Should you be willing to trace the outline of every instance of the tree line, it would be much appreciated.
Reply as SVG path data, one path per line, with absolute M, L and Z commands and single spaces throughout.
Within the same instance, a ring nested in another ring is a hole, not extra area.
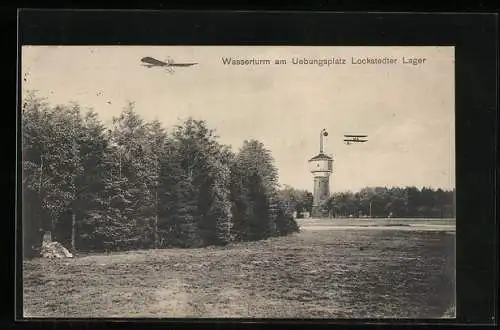
M 299 189 L 294 188 L 286 184 L 279 192 L 281 198 L 284 202 L 285 207 L 291 212 L 294 213 L 297 218 L 303 218 L 306 212 L 311 213 L 313 205 L 313 194 L 307 190 Z
M 455 189 L 451 190 L 434 189 L 425 187 L 420 189 L 412 186 L 402 188 L 398 187 L 389 188 L 385 187 L 366 187 L 357 192 L 338 192 L 331 195 L 322 206 L 325 212 L 332 217 L 386 217 L 390 216 L 394 217 L 429 218 L 455 218 Z M 309 191 L 297 189 L 290 186 L 286 186 L 279 191 L 280 197 L 284 202 L 285 207 L 298 218 L 302 218 L 306 212 L 312 212 L 313 196 Z
M 434 189 L 425 187 L 420 189 L 413 186 L 403 188 L 399 187 L 386 188 L 388 187 L 367 187 L 355 193 L 351 192 L 342 192 L 333 194 L 324 204 L 323 208 L 328 211 L 332 217 L 361 217 L 365 216 L 372 217 L 392 217 L 433 218 L 455 218 L 455 189 L 451 190 Z
M 167 132 L 159 121 L 145 121 L 136 112 L 134 103 L 128 103 L 111 127 L 105 127 L 94 110 L 85 110 L 77 103 L 53 106 L 31 91 L 22 106 L 22 172 L 23 236 L 25 256 L 33 255 L 40 246 L 44 232 L 51 232 L 52 239 L 80 251 L 110 251 L 142 248 L 199 247 L 210 245 L 223 245 L 236 241 L 256 240 L 298 232 L 298 226 L 279 193 L 278 174 L 271 153 L 257 140 L 244 141 L 242 148 L 236 152 L 219 142 L 215 132 L 202 120 L 188 119 Z

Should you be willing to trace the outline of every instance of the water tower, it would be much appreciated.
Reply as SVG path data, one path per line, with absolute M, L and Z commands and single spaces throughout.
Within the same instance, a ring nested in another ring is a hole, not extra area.
M 323 138 L 328 135 L 326 128 L 320 131 L 320 153 L 309 160 L 310 170 L 313 175 L 314 179 L 313 202 L 312 217 L 322 217 L 328 215 L 327 211 L 323 210 L 321 206 L 330 196 L 329 181 L 330 176 L 333 170 L 333 158 L 325 154 L 323 150 Z

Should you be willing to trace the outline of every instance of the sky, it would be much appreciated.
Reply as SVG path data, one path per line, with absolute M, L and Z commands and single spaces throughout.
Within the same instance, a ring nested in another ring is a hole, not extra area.
M 234 46 L 23 46 L 21 72 L 23 95 L 29 90 L 36 90 L 52 104 L 63 104 L 74 101 L 97 112 L 104 123 L 109 124 L 113 116 L 118 116 L 129 100 L 135 102 L 137 112 L 146 120 L 159 119 L 167 130 L 189 117 L 205 120 L 220 136 L 219 142 L 230 145 L 236 152 L 246 139 L 258 139 L 271 151 L 278 169 L 280 183 L 312 191 L 314 179 L 309 171 L 308 160 L 319 152 L 319 133 L 324 128 L 330 133 L 325 139 L 325 152 L 334 158 L 330 186 L 331 192 L 356 191 L 367 186 L 412 186 L 451 189 L 455 187 L 454 66 L 454 47 L 342 47 Z M 172 75 L 163 68 L 147 68 L 140 65 L 140 58 L 150 56 L 162 60 L 170 58 L 178 62 L 198 62 L 196 66 L 176 69 Z M 292 58 L 309 59 L 345 59 L 345 64 L 324 65 L 292 64 Z M 270 65 L 224 65 L 221 58 L 244 59 L 270 59 Z M 396 64 L 352 64 L 353 59 L 390 57 L 398 60 Z M 343 141 L 343 134 L 367 134 L 369 142 L 347 145 Z M 426 58 L 420 65 L 402 64 L 403 58 Z M 285 59 L 287 64 L 274 64 L 274 59 Z

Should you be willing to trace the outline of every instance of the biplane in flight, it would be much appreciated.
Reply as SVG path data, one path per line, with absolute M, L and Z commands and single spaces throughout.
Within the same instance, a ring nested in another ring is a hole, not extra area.
M 173 60 L 170 58 L 166 59 L 165 61 L 161 61 L 149 56 L 148 57 L 144 57 L 141 59 L 142 65 L 148 68 L 157 67 L 165 67 L 168 71 L 172 73 L 173 71 L 173 67 L 187 67 L 192 66 L 197 64 L 199 63 L 177 63 Z
M 344 142 L 348 145 L 352 144 L 353 143 L 363 143 L 369 141 L 366 139 L 367 135 L 344 135 Z

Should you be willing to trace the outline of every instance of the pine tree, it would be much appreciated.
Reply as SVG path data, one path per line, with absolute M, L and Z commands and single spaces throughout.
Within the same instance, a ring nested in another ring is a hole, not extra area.
M 283 220 L 284 208 L 279 199 L 277 181 L 278 177 L 277 170 L 274 165 L 274 161 L 270 153 L 261 142 L 254 140 L 246 141 L 235 158 L 232 168 L 231 193 L 233 205 L 233 235 L 239 240 L 254 240 L 263 239 L 283 233 L 288 233 L 289 222 Z M 291 224 L 290 228 L 295 227 Z
M 148 187 L 151 187 L 150 191 L 153 196 L 154 202 L 153 213 L 154 217 L 153 234 L 152 238 L 154 247 L 159 247 L 160 238 L 159 233 L 159 203 L 160 181 L 160 169 L 162 160 L 167 156 L 166 151 L 167 135 L 161 124 L 157 119 L 151 122 L 146 124 L 146 133 L 148 142 L 147 155 L 147 160 L 149 171 L 148 175 L 146 177 Z
M 204 220 L 207 230 L 205 237 L 206 244 L 224 245 L 232 241 L 231 232 L 232 217 L 230 195 L 230 166 L 231 154 L 229 150 L 225 148 L 217 148 L 216 153 L 211 160 L 209 172 L 211 176 L 206 197 L 208 200 L 208 205 Z
M 248 199 L 245 184 L 245 173 L 242 167 L 240 169 L 240 164 L 234 159 L 230 168 L 230 190 L 231 212 L 232 216 L 231 237 L 236 241 L 244 241 L 249 239 L 249 234 L 247 216 L 248 212 L 251 212 L 251 206 L 249 205 L 250 201 Z
M 26 257 L 34 255 L 41 245 L 44 230 L 49 230 L 51 221 L 48 212 L 44 207 L 43 196 L 43 184 L 46 179 L 43 175 L 44 165 L 44 157 L 48 152 L 46 145 L 46 140 L 48 135 L 47 130 L 50 126 L 50 110 L 46 100 L 39 98 L 35 92 L 28 92 L 23 102 L 21 121 L 22 139 L 22 194 L 23 208 L 22 212 L 23 226 L 23 250 Z
M 198 207 L 196 202 L 198 193 L 196 188 L 193 184 L 193 177 L 183 162 L 184 155 L 181 150 L 179 141 L 173 140 L 169 140 L 166 146 L 166 157 L 161 160 L 160 165 L 159 194 L 159 219 L 158 230 L 161 247 L 192 247 L 201 245 L 197 217 L 197 211 Z
M 114 195 L 110 196 L 111 200 L 121 200 L 115 204 L 111 203 L 109 217 L 118 216 L 121 222 L 120 227 L 122 239 L 117 244 L 120 249 L 152 247 L 154 239 L 155 216 L 154 179 L 153 161 L 147 156 L 151 156 L 146 124 L 136 112 L 133 103 L 129 103 L 118 117 L 113 120 L 114 127 L 111 131 L 111 146 L 110 150 L 112 154 L 111 161 L 113 175 L 109 178 L 108 187 L 112 187 L 116 190 Z
M 82 160 L 83 173 L 77 179 L 77 184 L 79 188 L 77 221 L 76 232 L 76 245 L 78 250 L 85 250 L 102 249 L 102 237 L 98 239 L 99 229 L 102 229 L 102 222 L 105 217 L 105 212 L 109 206 L 105 198 L 107 188 L 108 188 L 110 176 L 109 149 L 109 141 L 108 137 L 105 133 L 105 128 L 94 111 L 90 110 L 85 115 L 83 119 L 83 133 L 80 139 L 80 156 Z
M 218 143 L 214 132 L 206 127 L 205 122 L 194 120 L 190 118 L 175 128 L 169 142 L 167 157 L 162 161 L 160 178 L 161 202 L 161 230 L 164 239 L 175 245 L 190 247 L 217 244 L 226 244 L 231 240 L 230 233 L 231 217 L 229 183 L 230 175 L 229 170 L 230 154 L 226 148 Z
M 69 212 L 75 213 L 78 190 L 76 179 L 80 175 L 82 170 L 78 144 L 82 131 L 80 109 L 78 105 L 49 107 L 43 100 L 37 98 L 35 94 L 29 94 L 24 103 L 23 116 L 23 161 L 25 188 L 29 190 L 33 188 L 38 192 L 38 200 L 41 204 L 40 208 L 42 215 L 47 215 L 47 221 L 43 221 L 43 229 L 52 233 L 53 239 L 62 241 L 67 244 L 71 242 L 71 229 L 72 225 L 64 215 Z

